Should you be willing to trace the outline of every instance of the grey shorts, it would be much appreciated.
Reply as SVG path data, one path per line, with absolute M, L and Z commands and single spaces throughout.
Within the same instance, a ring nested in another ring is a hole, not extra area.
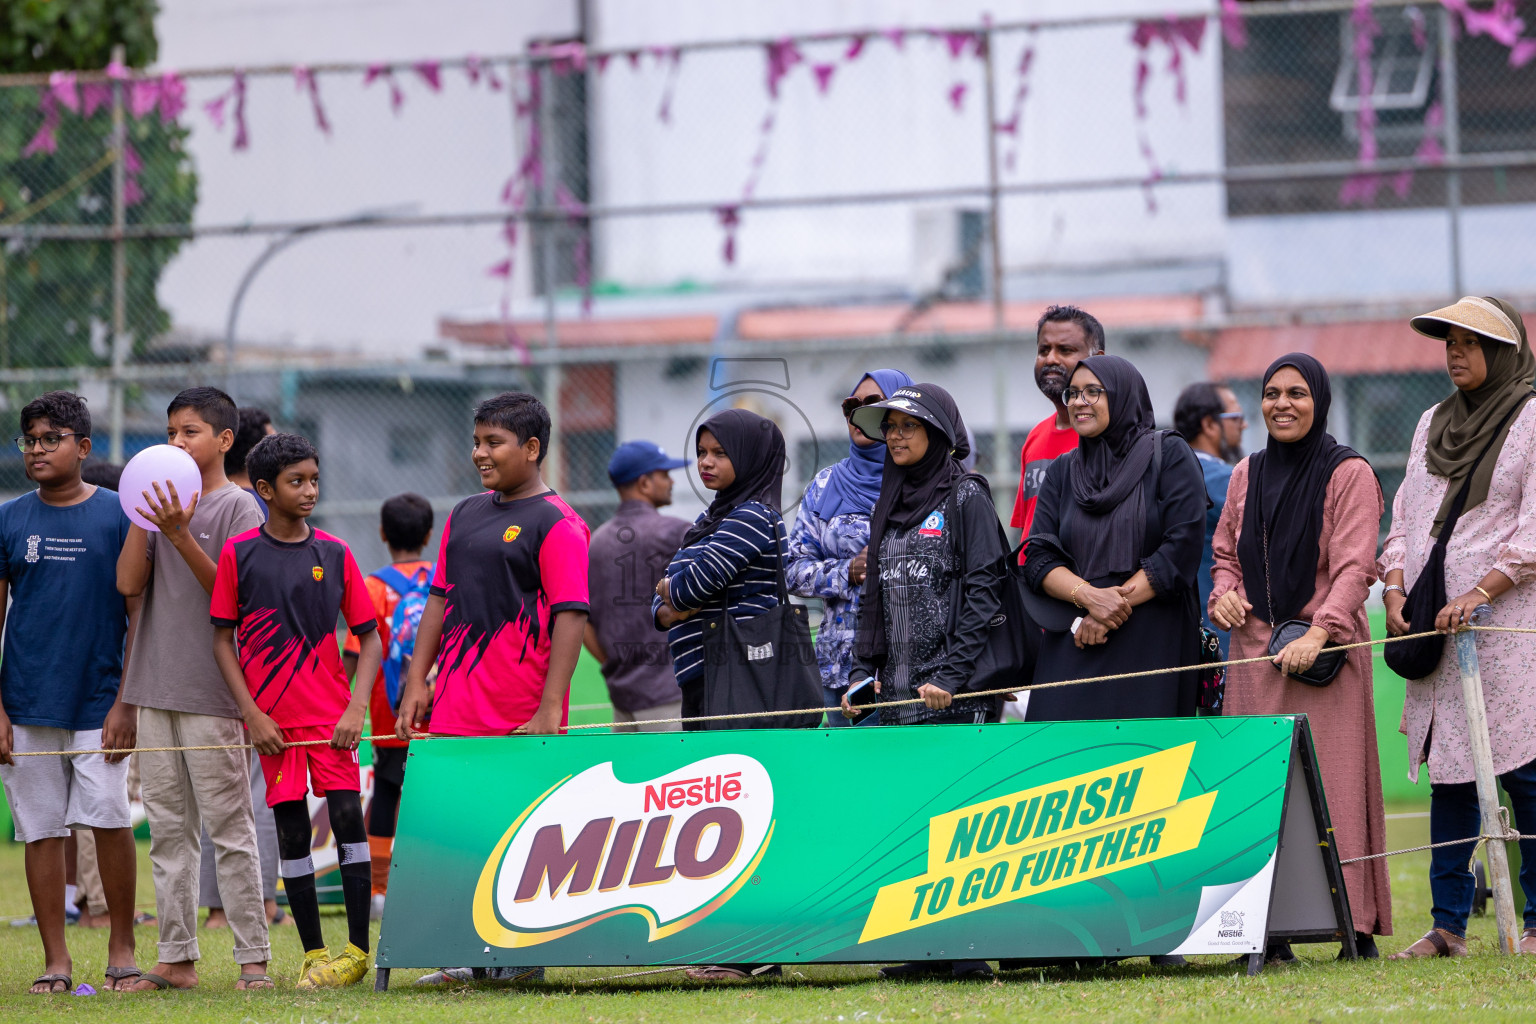
M 11 766 L 0 765 L 0 777 L 15 825 L 15 840 L 24 843 L 69 836 L 71 829 L 101 828 L 110 829 L 131 827 L 127 785 L 128 759 L 110 765 L 100 753 L 72 757 L 50 756 L 16 758 Z M 71 730 L 51 727 L 14 725 L 14 752 L 95 749 L 101 747 L 101 730 Z

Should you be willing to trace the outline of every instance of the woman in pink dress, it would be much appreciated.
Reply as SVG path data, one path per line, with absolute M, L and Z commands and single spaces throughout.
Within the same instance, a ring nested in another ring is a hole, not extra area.
M 1492 625 L 1536 628 L 1536 411 L 1536 401 L 1529 401 L 1536 365 L 1519 312 L 1502 300 L 1470 297 L 1410 321 L 1415 331 L 1444 342 L 1453 394 L 1420 417 L 1403 482 L 1394 499 L 1392 528 L 1380 558 L 1389 633 L 1457 628 L 1480 603 L 1493 606 Z M 1402 729 L 1407 738 L 1411 779 L 1426 762 L 1431 776 L 1431 842 L 1468 841 L 1432 851 L 1430 876 L 1433 928 L 1398 957 L 1466 955 L 1465 929 L 1473 898 L 1473 877 L 1468 870 L 1471 841 L 1481 830 L 1461 681 L 1450 638 L 1436 671 L 1407 684 Z M 1531 636 L 1483 632 L 1476 639 L 1495 772 L 1513 804 L 1516 827 L 1523 833 L 1536 832 L 1536 644 Z M 1404 621 L 1405 592 L 1415 584 L 1455 497 L 1465 488 L 1468 497 L 1446 543 L 1445 594 L 1453 595 L 1432 623 Z M 1536 953 L 1536 841 L 1521 841 L 1521 883 L 1526 895 L 1521 953 Z
M 1384 503 L 1379 483 L 1366 460 L 1325 432 L 1332 393 L 1326 369 L 1311 356 L 1294 352 L 1272 363 L 1264 376 L 1262 408 L 1269 437 L 1265 450 L 1240 462 L 1233 471 L 1226 504 L 1213 539 L 1213 589 L 1209 607 L 1212 622 L 1231 633 L 1230 658 L 1240 659 L 1264 656 L 1275 624 L 1297 619 L 1312 623 L 1306 633 L 1282 649 L 1272 664 L 1258 663 L 1229 668 L 1225 713 L 1232 715 L 1307 714 L 1339 854 L 1345 860 L 1384 851 L 1385 819 L 1374 722 L 1371 656 L 1367 650 L 1350 651 L 1339 674 L 1325 687 L 1310 686 L 1290 676 L 1311 668 L 1323 646 L 1369 640 L 1364 601 L 1375 578 L 1376 539 Z M 1391 935 L 1391 897 L 1385 859 L 1346 864 L 1343 869 L 1358 954 L 1377 957 L 1374 935 Z M 1287 944 L 1276 942 L 1267 951 L 1270 961 L 1294 960 Z

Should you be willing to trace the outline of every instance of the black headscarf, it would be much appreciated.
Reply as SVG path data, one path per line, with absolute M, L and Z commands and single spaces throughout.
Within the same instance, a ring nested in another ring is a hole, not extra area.
M 862 586 L 856 645 L 858 656 L 880 662 L 887 651 L 880 580 L 879 545 L 887 528 L 910 529 L 943 503 L 966 473 L 961 463 L 970 453 L 969 435 L 958 408 L 947 391 L 929 382 L 896 389 L 885 401 L 859 410 L 854 414 L 855 424 L 873 436 L 875 426 L 894 408 L 922 421 L 928 440 L 927 452 L 915 465 L 899 466 L 886 451 L 880 495 L 873 512 L 865 579 Z
M 1314 594 L 1327 487 L 1336 468 L 1345 460 L 1362 456 L 1325 432 L 1332 397 L 1329 376 L 1320 362 L 1309 354 L 1291 353 L 1273 362 L 1264 374 L 1262 387 L 1283 367 L 1292 367 L 1301 374 L 1313 396 L 1313 422 L 1306 436 L 1290 444 L 1269 437 L 1265 450 L 1249 457 L 1246 502 L 1237 549 L 1247 596 L 1258 619 L 1274 625 L 1296 618 Z M 1268 585 L 1266 590 L 1265 551 L 1267 529 Z
M 715 414 L 701 424 L 696 432 L 695 445 L 703 431 L 708 430 L 718 441 L 731 461 L 736 476 L 730 485 L 718 491 L 705 513 L 685 534 L 681 543 L 687 547 L 713 532 L 730 512 L 745 502 L 757 501 L 781 512 L 782 477 L 786 466 L 786 444 L 781 431 L 771 420 L 743 409 L 729 409 Z
M 1072 458 L 1072 502 L 1062 511 L 1060 533 L 1072 536 L 1072 555 L 1079 576 L 1091 580 L 1118 573 L 1133 572 L 1139 564 L 1145 533 L 1146 513 L 1141 485 L 1151 465 L 1156 439 L 1151 403 L 1144 379 L 1129 361 L 1119 356 L 1101 355 L 1081 360 L 1071 379 L 1075 381 L 1079 370 L 1086 370 L 1096 376 L 1107 393 L 1099 400 L 1108 403 L 1109 424 L 1098 436 L 1081 438 Z

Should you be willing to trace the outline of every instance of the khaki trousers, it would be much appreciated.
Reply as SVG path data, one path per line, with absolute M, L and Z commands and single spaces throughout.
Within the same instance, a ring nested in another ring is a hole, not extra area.
M 159 961 L 169 963 L 198 960 L 197 921 L 201 851 L 200 832 L 205 825 L 214 845 L 219 887 L 234 940 L 234 961 L 238 964 L 266 962 L 270 956 L 255 825 L 250 802 L 249 751 L 228 750 L 139 753 L 143 798 L 151 834 L 150 851 L 159 922 Z M 139 747 L 237 745 L 247 741 L 240 720 L 141 707 L 138 731 Z
M 656 732 L 677 731 L 681 730 L 681 723 L 676 722 L 659 724 L 652 724 L 657 719 L 678 718 L 682 716 L 682 701 L 672 702 L 633 712 L 614 709 L 612 732 Z

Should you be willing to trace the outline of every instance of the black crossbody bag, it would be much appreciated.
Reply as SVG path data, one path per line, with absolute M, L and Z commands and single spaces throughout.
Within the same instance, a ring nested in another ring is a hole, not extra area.
M 781 517 L 775 525 L 777 607 L 739 621 L 727 610 L 703 623 L 704 689 L 702 716 L 708 716 L 815 709 L 803 715 L 778 715 L 702 723 L 709 729 L 814 728 L 821 724 L 823 714 L 821 681 L 805 607 L 789 603 L 783 552 L 778 533 L 784 527 Z
M 1402 614 L 1412 634 L 1433 629 L 1435 618 L 1448 602 L 1444 570 L 1447 547 L 1469 495 L 1473 475 L 1509 421 L 1525 404 L 1523 400 L 1506 414 L 1476 461 L 1453 502 L 1446 519 L 1421 571 L 1407 595 Z M 1437 670 L 1445 649 L 1445 636 L 1436 635 L 1384 644 L 1383 656 L 1389 668 L 1404 679 L 1415 680 L 1427 678 Z

